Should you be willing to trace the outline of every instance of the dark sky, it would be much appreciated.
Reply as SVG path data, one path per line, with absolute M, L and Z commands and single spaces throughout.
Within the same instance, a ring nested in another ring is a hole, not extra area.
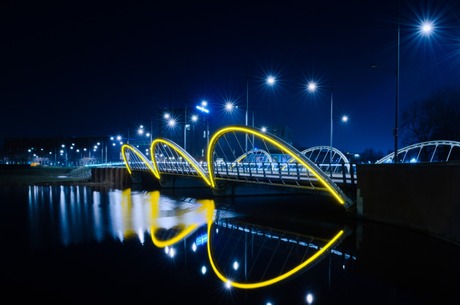
M 286 127 L 291 130 L 294 147 L 308 147 L 330 144 L 330 96 L 333 87 L 333 146 L 343 151 L 361 152 L 368 148 L 387 153 L 393 149 L 393 132 L 395 107 L 398 1 L 276 1 L 254 2 L 216 1 L 205 3 L 198 1 L 91 1 L 32 2 L 12 1 L 0 7 L 1 41 L 1 91 L 0 138 L 30 136 L 91 136 L 125 134 L 140 124 L 149 125 L 153 122 L 154 134 L 158 133 L 158 112 L 165 109 L 192 107 L 205 98 L 210 104 L 211 129 L 231 124 L 244 124 L 244 108 L 232 119 L 221 110 L 226 99 L 231 99 L 242 107 L 246 107 L 246 89 L 248 89 L 250 109 L 254 109 L 255 126 Z M 455 1 L 401 1 L 400 6 L 400 83 L 399 108 L 400 113 L 412 102 L 422 100 L 447 87 L 460 85 L 460 5 Z M 418 26 L 425 18 L 434 21 L 434 31 L 430 37 L 419 37 Z M 304 88 L 308 80 L 316 80 L 321 89 L 315 94 L 308 93 Z M 270 74 L 276 76 L 277 81 L 274 87 L 264 86 L 264 78 Z M 350 117 L 345 125 L 339 119 L 343 113 Z M 370 64 L 378 64 L 380 68 L 372 69 Z

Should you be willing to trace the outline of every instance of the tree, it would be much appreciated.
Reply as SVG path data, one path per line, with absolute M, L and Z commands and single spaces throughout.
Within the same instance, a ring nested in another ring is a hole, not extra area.
M 415 101 L 403 112 L 401 125 L 404 137 L 404 144 L 407 145 L 428 141 L 437 140 L 443 140 L 460 141 L 460 90 L 456 89 L 445 89 L 435 93 L 429 99 L 419 102 Z
M 361 153 L 359 158 L 361 163 L 374 163 L 378 160 L 384 157 L 384 153 L 381 151 L 376 151 L 372 148 L 367 148 L 369 149 L 366 149 Z

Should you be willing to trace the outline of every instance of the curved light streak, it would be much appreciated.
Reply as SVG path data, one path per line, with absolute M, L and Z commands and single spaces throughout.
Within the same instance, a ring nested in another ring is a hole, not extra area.
M 344 234 L 344 230 L 340 230 L 328 243 L 305 261 L 294 268 L 276 277 L 269 280 L 257 282 L 250 283 L 234 282 L 227 278 L 219 271 L 214 262 L 212 256 L 210 242 L 211 244 L 211 229 L 213 222 L 209 220 L 208 224 L 208 228 L 207 232 L 208 236 L 207 249 L 209 261 L 211 266 L 218 277 L 220 279 L 224 282 L 232 286 L 237 288 L 248 289 L 252 289 L 259 288 L 271 285 L 281 281 L 289 277 L 298 272 L 312 263 L 316 260 L 334 245 L 337 240 Z
M 156 167 L 153 167 L 149 160 L 136 148 L 128 144 L 124 144 L 121 148 L 122 156 L 128 170 L 128 171 L 130 175 L 132 171 L 128 161 L 126 157 L 126 152 L 124 151 L 128 149 L 134 152 L 147 166 L 158 179 L 159 175 L 156 169 Z
M 151 238 L 155 246 L 162 248 L 173 245 L 180 241 L 191 233 L 196 229 L 198 228 L 198 224 L 192 224 L 184 229 L 178 234 L 174 237 L 168 240 L 163 241 L 156 238 L 154 232 L 159 228 L 155 227 L 151 227 L 152 231 L 151 234 Z
M 228 126 L 230 127 L 225 127 L 219 130 L 214 134 L 210 140 L 209 146 L 207 152 L 207 159 L 209 178 L 211 187 L 215 188 L 216 186 L 214 174 L 214 163 L 212 159 L 212 152 L 217 141 L 219 137 L 226 133 L 235 132 L 235 131 L 252 134 L 270 143 L 278 148 L 283 151 L 287 152 L 292 158 L 294 160 L 301 164 L 306 168 L 313 173 L 313 174 L 325 187 L 336 199 L 340 204 L 344 204 L 345 200 L 326 179 L 321 176 L 317 171 L 300 157 L 292 150 L 285 145 L 269 136 L 268 137 L 266 133 L 260 132 L 255 129 L 246 127 L 236 126 Z
M 178 234 L 172 238 L 168 240 L 160 240 L 156 238 L 154 233 L 158 228 L 158 226 L 151 226 L 151 238 L 154 245 L 160 248 L 164 248 L 168 246 L 172 246 L 186 237 L 193 232 L 205 222 L 200 223 L 195 223 L 190 225 L 182 224 L 185 228 Z M 212 222 L 214 214 L 215 206 L 213 200 L 199 200 L 198 202 L 203 205 L 193 213 L 199 214 L 205 210 L 205 221 Z
M 199 174 L 206 183 L 207 185 L 211 185 L 210 179 L 207 174 L 203 169 L 196 161 L 196 160 L 178 145 L 175 143 L 166 139 L 158 138 L 151 143 L 150 150 L 152 161 L 154 164 L 155 168 L 158 168 L 157 162 L 155 156 L 155 148 L 156 144 L 161 143 L 167 145 L 172 148 L 181 156 L 191 164 L 192 166 Z M 156 177 L 160 180 L 160 175 L 158 171 Z

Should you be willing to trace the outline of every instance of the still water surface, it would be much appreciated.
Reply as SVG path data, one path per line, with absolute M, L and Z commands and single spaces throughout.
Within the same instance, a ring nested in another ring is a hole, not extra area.
M 218 198 L 194 198 L 174 193 L 128 189 L 103 189 L 86 186 L 19 186 L 0 188 L 2 249 L 2 299 L 11 298 L 12 303 L 35 302 L 49 304 L 337 304 L 458 304 L 460 293 L 460 247 L 447 242 L 412 231 L 379 224 L 325 216 L 313 209 L 309 210 L 301 198 L 241 198 L 233 200 Z

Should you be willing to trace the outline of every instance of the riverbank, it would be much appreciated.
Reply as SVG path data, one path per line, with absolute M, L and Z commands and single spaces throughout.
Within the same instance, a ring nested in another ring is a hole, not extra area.
M 41 166 L 19 165 L 0 165 L 0 185 L 28 185 L 32 184 L 39 185 L 75 184 L 87 184 L 91 183 L 91 169 L 82 167 L 63 167 Z

